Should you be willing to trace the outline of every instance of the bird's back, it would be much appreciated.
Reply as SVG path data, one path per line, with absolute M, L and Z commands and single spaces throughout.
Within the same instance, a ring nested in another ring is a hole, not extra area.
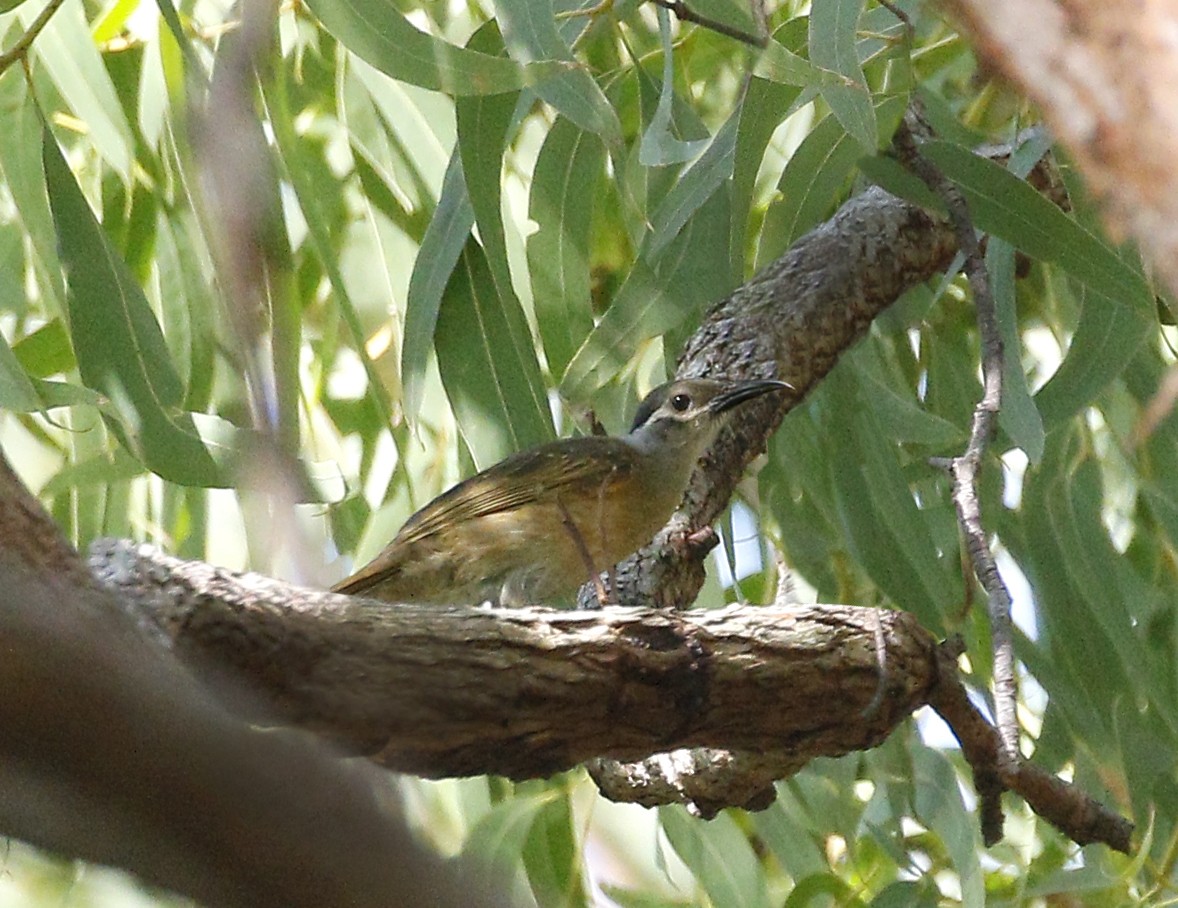
M 516 454 L 453 487 L 413 515 L 377 559 L 333 588 L 338 592 L 367 595 L 391 601 L 449 603 L 489 600 L 518 604 L 528 601 L 547 601 L 575 590 L 589 578 L 582 544 L 597 571 L 603 571 L 647 542 L 664 523 L 678 501 L 678 491 L 670 505 L 644 500 L 642 487 L 649 484 L 641 454 L 623 437 L 589 437 L 558 441 Z

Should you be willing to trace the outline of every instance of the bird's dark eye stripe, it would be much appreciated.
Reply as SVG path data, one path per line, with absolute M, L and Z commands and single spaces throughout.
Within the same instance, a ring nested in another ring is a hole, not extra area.
M 675 394 L 671 399 L 671 405 L 677 412 L 682 412 L 688 409 L 691 403 L 691 397 L 684 393 Z

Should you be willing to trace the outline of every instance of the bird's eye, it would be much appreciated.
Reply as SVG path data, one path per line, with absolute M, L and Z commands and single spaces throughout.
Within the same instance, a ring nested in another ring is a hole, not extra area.
M 678 393 L 673 396 L 670 402 L 673 409 L 678 412 L 684 412 L 691 406 L 691 399 L 689 395 L 684 393 Z

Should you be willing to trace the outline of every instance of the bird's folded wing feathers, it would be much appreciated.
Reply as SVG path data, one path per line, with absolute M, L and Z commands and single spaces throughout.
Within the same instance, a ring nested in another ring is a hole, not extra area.
M 510 511 L 535 501 L 540 497 L 539 478 L 543 477 L 543 497 L 550 500 L 560 497 L 562 489 L 584 493 L 585 488 L 623 479 L 631 472 L 638 458 L 636 450 L 618 438 L 590 437 L 557 442 L 514 455 L 454 487 L 413 516 L 398 534 L 398 542 L 407 543 L 425 538 L 445 527 L 483 516 Z

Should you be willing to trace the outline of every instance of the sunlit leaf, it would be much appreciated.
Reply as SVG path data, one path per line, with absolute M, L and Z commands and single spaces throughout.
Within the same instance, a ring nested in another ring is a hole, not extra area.
M 66 4 L 52 18 L 33 44 L 34 51 L 49 71 L 71 114 L 85 123 L 89 135 L 98 151 L 125 183 L 130 181 L 133 152 L 132 133 L 109 74 L 104 66 L 84 18 L 82 6 L 78 4 Z M 39 10 L 31 6 L 24 6 L 18 13 L 27 28 Z
M 308 6 L 330 32 L 350 50 L 384 73 L 415 85 L 456 95 L 489 95 L 518 89 L 568 71 L 567 64 L 555 61 L 525 64 L 460 47 L 421 31 L 408 22 L 392 0 L 310 0 Z

